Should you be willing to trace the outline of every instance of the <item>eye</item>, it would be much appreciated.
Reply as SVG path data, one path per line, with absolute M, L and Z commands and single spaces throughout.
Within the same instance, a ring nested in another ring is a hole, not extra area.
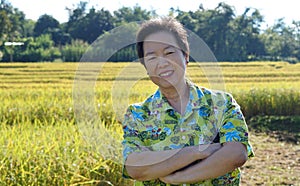
M 156 57 L 154 56 L 148 56 L 150 57 L 146 57 L 146 61 L 151 61 L 155 60 Z
M 165 55 L 170 55 L 176 52 L 172 51 L 167 51 L 166 50 Z

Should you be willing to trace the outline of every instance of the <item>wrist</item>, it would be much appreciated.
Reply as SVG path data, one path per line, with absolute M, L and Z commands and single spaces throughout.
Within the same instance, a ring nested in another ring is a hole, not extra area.
M 204 159 L 206 157 L 205 154 L 205 147 L 204 149 L 203 145 L 198 145 L 194 146 L 190 146 L 191 150 L 190 148 L 192 155 L 193 153 L 193 159 L 195 160 Z
M 198 145 L 198 151 L 199 159 L 202 159 L 206 158 L 210 155 L 208 150 L 210 145 L 211 144 L 201 144 L 203 145 Z

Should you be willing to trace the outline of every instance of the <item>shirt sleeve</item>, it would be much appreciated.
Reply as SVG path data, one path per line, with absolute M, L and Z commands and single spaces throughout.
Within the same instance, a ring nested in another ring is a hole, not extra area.
M 133 113 L 134 113 L 133 110 L 135 110 L 134 106 L 130 106 L 127 110 L 124 116 L 124 119 L 122 124 L 123 128 L 123 139 L 122 143 L 123 147 L 123 171 L 122 173 L 124 178 L 131 178 L 128 174 L 125 165 L 126 160 L 128 156 L 128 155 L 134 152 L 140 152 L 142 151 L 141 147 L 143 146 L 143 142 L 140 140 L 138 136 L 139 134 L 138 128 L 133 126 L 137 126 L 137 122 Z
M 233 95 L 227 94 L 226 97 L 226 107 L 224 111 L 224 116 L 223 118 L 222 125 L 219 132 L 220 136 L 220 143 L 222 144 L 226 142 L 234 141 L 243 143 L 247 148 L 248 158 L 255 156 L 251 145 L 249 141 L 249 137 L 248 128 L 246 124 L 246 122 L 242 113 L 240 107 L 232 96 Z

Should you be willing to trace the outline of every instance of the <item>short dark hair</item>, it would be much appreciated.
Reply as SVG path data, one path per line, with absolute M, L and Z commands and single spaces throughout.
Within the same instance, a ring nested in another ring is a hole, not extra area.
M 187 38 L 187 33 L 182 24 L 174 18 L 172 17 L 161 17 L 159 18 L 154 18 L 144 22 L 141 26 L 137 33 L 136 40 L 136 47 L 137 53 L 141 63 L 144 65 L 144 50 L 143 46 L 145 38 L 150 35 L 158 32 L 165 31 L 170 33 L 174 35 L 175 38 L 178 45 L 185 56 L 188 57 L 189 55 L 189 46 Z

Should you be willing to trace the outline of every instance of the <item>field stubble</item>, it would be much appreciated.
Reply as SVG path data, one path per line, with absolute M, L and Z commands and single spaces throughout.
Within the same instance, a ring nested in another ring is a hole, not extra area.
M 120 165 L 101 159 L 101 153 L 90 150 L 89 145 L 84 142 L 75 125 L 75 120 L 72 93 L 74 78 L 78 64 L 74 63 L 15 63 L 11 64 L 0 64 L 0 118 L 0 145 L 2 149 L 0 153 L 0 184 L 9 185 L 36 185 L 47 184 L 70 185 L 98 184 L 111 185 L 127 185 L 131 183 L 122 179 Z M 299 116 L 300 110 L 300 64 L 293 65 L 282 62 L 253 62 L 249 63 L 220 63 L 227 91 L 231 92 L 237 100 L 246 116 L 250 117 L 258 115 L 270 115 Z M 242 185 L 300 185 L 300 152 L 299 143 L 287 143 L 262 132 L 258 133 L 253 130 L 250 139 L 253 145 L 256 156 L 245 164 L 242 168 L 243 174 Z M 112 84 L 118 74 L 129 63 L 105 63 L 102 68 L 96 83 L 94 106 L 101 121 L 107 126 L 117 124 L 111 96 Z M 132 87 L 129 102 L 131 103 L 143 100 L 156 89 L 147 78 L 143 78 Z M 209 80 L 203 73 L 198 63 L 190 63 L 188 69 L 188 76 L 199 85 L 210 87 Z M 89 74 L 88 70 L 81 73 Z

